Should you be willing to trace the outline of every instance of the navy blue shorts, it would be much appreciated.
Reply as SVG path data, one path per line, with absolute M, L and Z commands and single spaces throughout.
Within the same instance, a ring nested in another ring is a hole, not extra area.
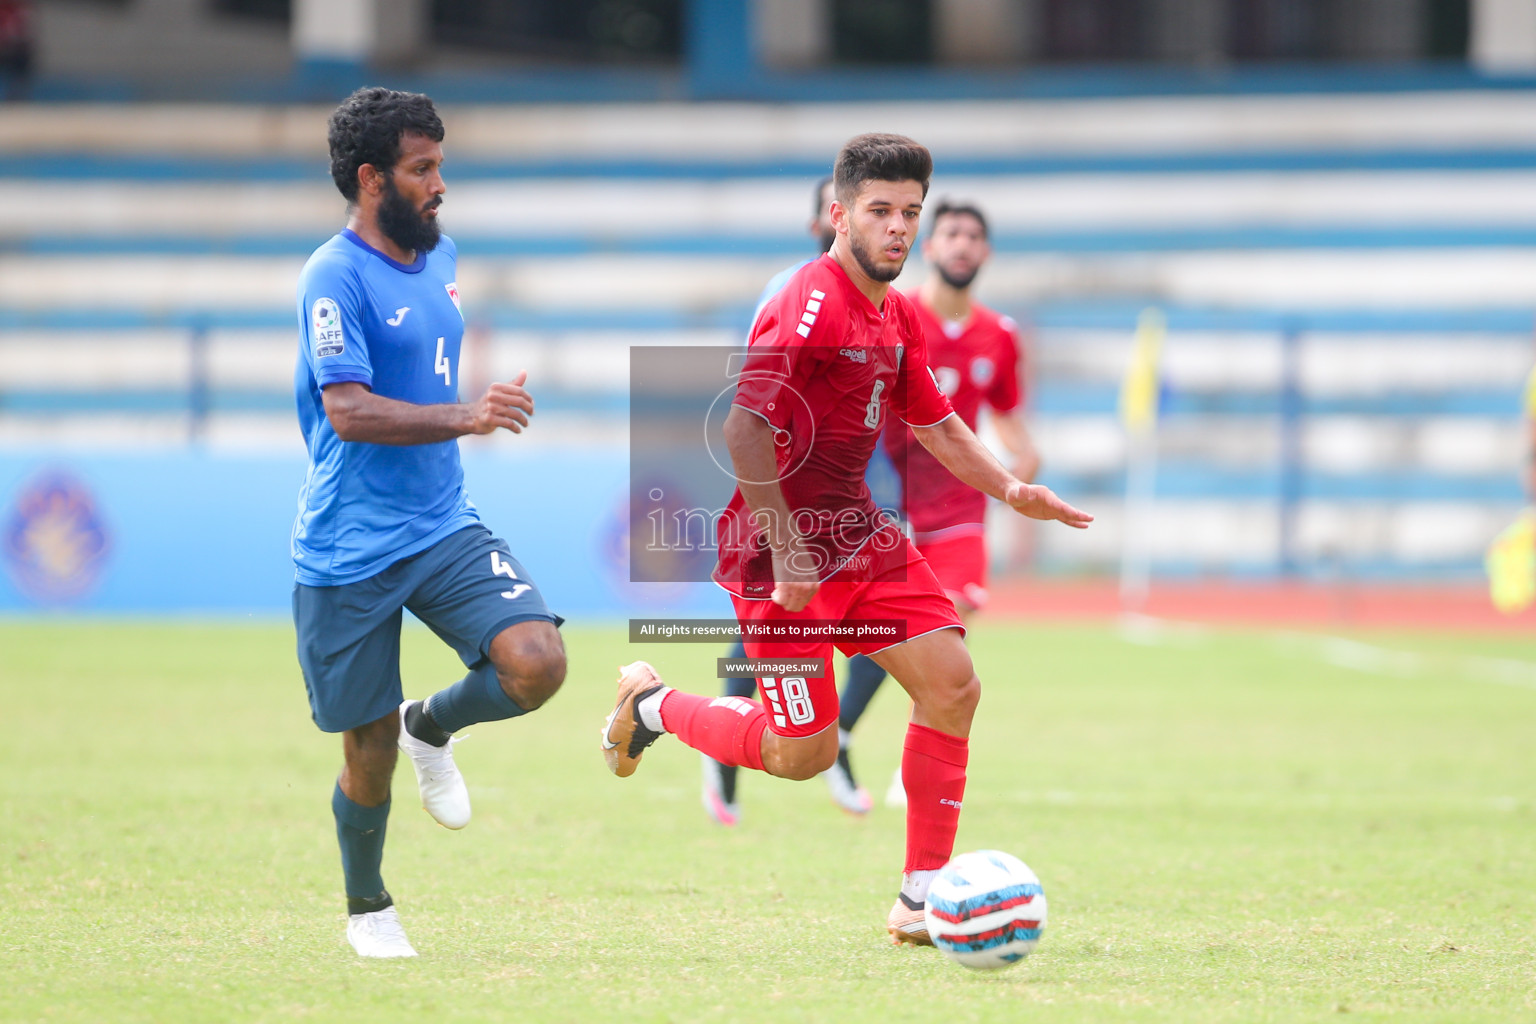
M 395 563 L 371 578 L 328 588 L 296 584 L 292 596 L 299 658 L 315 724 L 325 732 L 340 732 L 372 722 L 395 710 L 403 699 L 398 653 L 403 609 L 407 608 L 452 647 L 471 671 L 488 663 L 490 642 L 509 625 L 528 620 L 544 620 L 559 626 L 564 620 L 549 610 L 538 589 L 504 543 L 479 524 L 457 531 L 425 551 Z

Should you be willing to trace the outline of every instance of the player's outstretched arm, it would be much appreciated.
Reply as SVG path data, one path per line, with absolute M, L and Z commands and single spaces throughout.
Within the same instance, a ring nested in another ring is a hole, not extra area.
M 501 427 L 519 434 L 534 411 L 534 400 L 524 386 L 527 374 L 523 370 L 510 382 L 493 382 L 476 402 L 419 405 L 377 395 L 360 382 L 345 382 L 327 386 L 323 392 L 324 409 L 337 435 L 342 441 L 394 445 L 432 444 L 470 434 L 487 434 Z
M 766 532 L 773 555 L 774 589 L 770 598 L 790 612 L 803 610 L 819 588 L 819 576 L 794 529 L 793 519 L 779 483 L 773 427 L 759 416 L 733 405 L 722 428 L 733 463 L 735 477 L 743 499 L 762 529 Z
M 1094 517 L 1063 501 L 1046 487 L 1023 482 L 1008 472 L 957 415 L 952 415 L 932 426 L 912 428 L 914 435 L 947 469 L 963 482 L 1005 502 L 1022 514 L 1032 518 L 1059 521 L 1074 528 L 1085 529 Z
M 1041 485 L 1016 481 L 1001 499 L 1021 514 L 1039 520 L 1058 521 L 1075 528 L 1084 529 L 1093 521 L 1093 516 L 1078 509 L 1062 500 L 1048 488 Z

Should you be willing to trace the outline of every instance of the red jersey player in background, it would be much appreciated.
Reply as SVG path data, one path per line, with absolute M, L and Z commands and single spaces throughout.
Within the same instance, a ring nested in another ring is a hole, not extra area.
M 978 206 L 942 199 L 934 208 L 922 254 L 931 271 L 920 288 L 911 294 L 927 343 L 930 363 L 939 387 L 962 420 L 975 431 L 984 405 L 991 410 L 991 425 L 1010 458 L 1012 472 L 1024 482 L 1033 482 L 1041 460 L 1022 419 L 1021 348 L 1015 321 L 972 300 L 970 287 L 991 253 L 987 220 Z M 920 442 L 910 429 L 893 418 L 884 429 L 884 444 L 903 480 L 903 507 L 915 544 L 934 571 L 963 620 L 986 604 L 987 552 L 985 541 L 986 495 L 955 478 Z M 848 757 L 849 735 L 887 673 L 869 657 L 850 658 L 841 697 L 839 757 L 833 771 L 845 774 L 844 786 L 859 792 Z M 905 800 L 899 769 L 885 797 L 888 805 L 901 806 Z
M 951 473 L 1025 515 L 1085 529 L 1092 517 L 1007 471 L 964 424 L 934 381 L 917 312 L 908 298 L 890 289 L 914 242 L 933 164 L 927 149 L 900 135 L 863 135 L 845 144 L 835 163 L 834 243 L 829 253 L 800 270 L 757 318 L 724 433 L 739 484 L 721 520 L 716 581 L 729 591 L 742 627 L 806 630 L 808 622 L 904 621 L 905 640 L 864 634 L 835 641 L 844 654 L 868 653 L 905 687 L 914 704 L 902 761 L 908 804 L 905 868 L 886 926 L 895 941 L 931 945 L 923 914 L 929 883 L 951 856 L 964 792 L 969 730 L 981 692 L 954 607 L 920 553 L 874 504 L 863 476 L 888 416 L 898 415 Z M 747 637 L 748 656 L 823 660 L 823 674 L 758 678 L 763 702 L 689 694 L 664 685 L 651 666 L 639 661 L 621 669 L 616 704 L 602 728 L 602 748 L 610 770 L 623 778 L 634 773 L 645 749 L 667 731 L 716 760 L 803 781 L 829 768 L 837 758 L 838 697 L 829 667 L 834 640 L 821 638 L 767 644 Z

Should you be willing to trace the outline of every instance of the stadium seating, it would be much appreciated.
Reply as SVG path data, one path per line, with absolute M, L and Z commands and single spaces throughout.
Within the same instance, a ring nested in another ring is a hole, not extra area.
M 982 299 L 1032 325 L 1033 422 L 1047 459 L 1047 480 L 1107 513 L 1089 540 L 1039 534 L 1039 563 L 1066 569 L 1116 562 L 1125 444 L 1113 410 L 1137 312 L 1152 303 L 1170 310 L 1156 539 L 1159 564 L 1168 572 L 1350 571 L 1365 574 L 1466 575 L 1490 534 L 1518 505 L 1518 389 L 1530 363 L 1536 268 L 1536 154 L 1527 141 L 1536 100 L 1511 92 L 873 105 L 448 108 L 446 227 L 461 245 L 461 283 L 471 330 L 464 377 L 470 384 L 528 366 L 544 416 L 529 445 L 621 445 L 626 434 L 627 348 L 633 344 L 730 344 L 743 335 L 761 283 L 807 251 L 811 185 L 844 137 L 869 128 L 908 131 L 936 152 L 935 193 L 973 197 L 991 214 L 997 256 L 979 286 Z M 322 109 L 205 106 L 200 108 L 32 107 L 3 111 L 0 172 L 21 199 L 0 212 L 0 443 L 158 446 L 200 443 L 263 450 L 297 449 L 291 414 L 293 281 L 307 253 L 342 222 L 343 206 L 326 176 Z

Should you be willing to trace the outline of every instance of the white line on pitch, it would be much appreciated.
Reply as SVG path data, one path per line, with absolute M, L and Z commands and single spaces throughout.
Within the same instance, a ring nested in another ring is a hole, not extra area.
M 1536 690 L 1536 663 L 1519 659 L 1481 655 L 1434 654 L 1395 649 L 1350 638 L 1285 630 L 1260 630 L 1260 635 L 1270 639 L 1283 654 L 1315 658 L 1332 666 L 1366 673 L 1401 678 L 1444 674 L 1448 669 L 1481 682 Z M 1120 637 L 1127 642 L 1143 646 L 1193 648 L 1208 642 L 1218 632 L 1205 624 L 1129 614 L 1120 619 Z

